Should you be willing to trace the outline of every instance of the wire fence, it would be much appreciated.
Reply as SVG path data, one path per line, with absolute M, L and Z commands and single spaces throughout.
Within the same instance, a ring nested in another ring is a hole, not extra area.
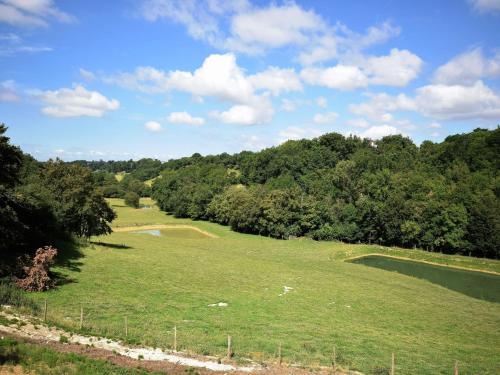
M 38 301 L 38 306 L 30 311 L 48 324 L 73 332 L 119 340 L 131 345 L 143 346 L 183 352 L 188 354 L 209 356 L 221 360 L 229 359 L 240 362 L 250 361 L 265 364 L 274 364 L 315 369 L 328 367 L 333 370 L 339 370 L 345 373 L 354 373 L 358 369 L 363 369 L 366 374 L 429 374 L 488 373 L 457 362 L 444 364 L 438 353 L 432 358 L 420 358 L 408 359 L 408 354 L 401 349 L 401 353 L 388 351 L 384 357 L 377 360 L 375 355 L 369 358 L 363 359 L 348 350 L 349 346 L 347 342 L 334 342 L 329 338 L 322 340 L 305 340 L 300 344 L 287 342 L 287 337 L 262 337 L 252 336 L 252 332 L 234 333 L 222 323 L 218 326 L 199 321 L 167 319 L 163 321 L 152 319 L 147 306 L 130 305 L 113 303 L 104 303 L 69 301 L 63 303 L 45 299 Z

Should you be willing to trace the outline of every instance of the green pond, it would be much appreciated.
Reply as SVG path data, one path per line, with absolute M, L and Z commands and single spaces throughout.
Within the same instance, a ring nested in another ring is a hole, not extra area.
M 384 256 L 370 255 L 351 260 L 350 263 L 360 264 L 406 275 L 426 280 L 430 282 L 475 298 L 500 303 L 500 276 L 486 273 L 457 269 L 449 267 L 428 264 L 416 261 L 398 259 Z

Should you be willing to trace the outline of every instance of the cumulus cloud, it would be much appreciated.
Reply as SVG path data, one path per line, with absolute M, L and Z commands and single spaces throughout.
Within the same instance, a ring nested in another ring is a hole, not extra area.
M 359 116 L 366 117 L 372 120 L 383 122 L 387 122 L 393 119 L 391 112 L 404 111 L 413 111 L 417 108 L 413 99 L 404 94 L 400 94 L 396 96 L 392 96 L 385 93 L 380 93 L 376 94 L 366 94 L 371 99 L 363 103 L 353 104 L 349 105 L 349 111 L 354 114 Z
M 369 94 L 370 100 L 362 103 L 352 104 L 348 107 L 351 113 L 376 121 L 386 123 L 396 123 L 392 112 L 405 111 L 417 112 L 427 117 L 442 120 L 475 119 L 500 119 L 500 96 L 481 81 L 477 81 L 472 85 L 455 85 L 433 84 L 421 87 L 416 90 L 416 94 L 412 97 L 402 94 L 392 96 L 385 93 Z
M 481 78 L 496 77 L 500 77 L 500 52 L 498 52 L 491 58 L 487 58 L 485 57 L 481 48 L 476 48 L 455 57 L 447 63 L 439 67 L 434 74 L 434 83 L 451 85 L 456 84 L 465 85 L 472 84 Z
M 469 0 L 469 2 L 473 7 L 475 10 L 481 13 L 490 13 L 488 12 L 494 13 L 500 11 L 500 0 Z
M 327 99 L 321 96 L 317 98 L 316 99 L 316 103 L 318 107 L 323 108 L 323 109 L 327 107 L 328 104 Z
M 174 112 L 170 113 L 167 119 L 170 123 L 177 124 L 184 124 L 188 125 L 199 126 L 203 125 L 205 122 L 204 118 L 199 117 L 194 117 L 192 116 L 188 113 L 184 111 L 182 112 Z
M 265 123 L 269 122 L 274 114 L 274 111 L 269 101 L 264 98 L 262 100 L 258 100 L 250 104 L 239 104 L 233 106 L 226 111 L 221 112 L 219 111 L 212 111 L 211 116 L 227 124 L 246 125 L 252 125 Z
M 451 120 L 456 119 L 500 119 L 500 96 L 488 87 L 482 81 L 478 81 L 469 86 L 457 85 L 445 85 L 441 84 L 429 85 L 417 89 L 415 101 L 419 111 L 426 116 L 441 119 Z
M 192 72 L 179 70 L 166 72 L 150 67 L 140 67 L 131 73 L 121 73 L 117 75 L 103 78 L 105 82 L 117 84 L 126 88 L 148 93 L 166 93 L 172 90 L 182 91 L 191 94 L 194 98 L 213 97 L 222 101 L 234 104 L 230 109 L 221 112 L 213 111 L 212 115 L 225 123 L 244 124 L 248 125 L 262 123 L 270 121 L 274 113 L 271 103 L 265 92 L 270 92 L 277 95 L 283 92 L 293 91 L 301 89 L 301 84 L 292 69 L 269 68 L 264 72 L 249 76 L 237 65 L 235 54 L 228 53 L 226 54 L 213 54 L 207 57 L 199 68 Z M 256 92 L 260 90 L 266 91 L 260 94 Z
M 58 90 L 41 92 L 38 96 L 47 106 L 42 108 L 42 112 L 48 116 L 59 117 L 77 117 L 81 116 L 102 117 L 105 112 L 118 109 L 120 105 L 119 101 L 114 99 L 108 99 L 100 93 L 96 91 L 88 91 L 82 85 L 77 85 L 73 88 L 62 88 Z
M 349 126 L 361 128 L 367 128 L 371 125 L 370 124 L 366 119 L 360 118 L 356 118 L 354 119 L 350 119 L 346 121 L 346 124 Z
M 309 39 L 310 33 L 320 30 L 324 27 L 324 23 L 321 17 L 311 10 L 307 11 L 292 2 L 281 6 L 272 4 L 264 8 L 255 8 L 235 15 L 231 21 L 231 36 L 226 40 L 226 45 L 229 49 L 246 52 L 260 52 L 268 48 L 276 48 L 294 44 L 305 44 Z
M 286 112 L 294 112 L 297 108 L 299 104 L 296 100 L 292 100 L 286 98 L 282 100 L 281 105 L 281 109 Z
M 401 133 L 396 127 L 388 125 L 381 125 L 377 126 L 373 126 L 367 129 L 358 135 L 364 138 L 368 138 L 373 140 L 377 140 L 389 135 L 392 135 L 401 134 Z
M 359 56 L 351 59 L 352 65 L 347 65 L 339 64 L 333 67 L 323 68 L 312 67 L 304 68 L 301 72 L 301 76 L 308 84 L 323 86 L 334 89 L 345 90 L 352 90 L 365 87 L 370 84 L 403 87 L 418 76 L 423 62 L 419 57 L 406 50 L 392 49 L 389 55 L 367 57 Z
M 280 143 L 286 142 L 288 140 L 292 140 L 309 139 L 317 137 L 325 133 L 317 129 L 304 127 L 292 126 L 279 132 L 279 136 L 278 141 Z
M 283 92 L 299 91 L 302 90 L 302 85 L 299 78 L 296 74 L 294 69 L 284 69 L 270 66 L 267 70 L 248 77 L 248 79 L 255 89 L 261 89 L 268 90 L 275 96 L 279 95 Z
M 144 126 L 148 131 L 155 132 L 159 132 L 163 131 L 163 127 L 162 126 L 159 122 L 155 121 L 149 121 L 145 123 Z
M 76 19 L 71 15 L 58 9 L 52 0 L 0 0 L 0 22 L 9 24 L 18 27 L 28 27 L 32 28 L 37 27 L 44 27 L 48 26 L 50 21 L 53 20 L 69 23 Z
M 389 55 L 368 58 L 365 69 L 365 73 L 370 77 L 369 80 L 370 84 L 400 87 L 404 87 L 411 81 L 417 77 L 422 67 L 423 61 L 416 55 L 407 50 L 400 50 L 396 48 L 391 50 Z
M 335 122 L 335 121 L 339 116 L 337 113 L 333 112 L 329 112 L 325 113 L 319 113 L 315 114 L 313 118 L 313 122 L 316 124 L 329 124 Z
M 304 81 L 312 85 L 324 86 L 329 88 L 347 91 L 367 86 L 368 82 L 367 78 L 363 72 L 356 66 L 337 65 L 329 68 L 306 68 L 301 71 L 301 76 Z
M 14 81 L 12 80 L 5 80 L 7 81 L 0 82 L 0 101 L 7 102 L 15 102 L 20 101 L 21 97 L 18 95 L 17 91 L 17 87 Z

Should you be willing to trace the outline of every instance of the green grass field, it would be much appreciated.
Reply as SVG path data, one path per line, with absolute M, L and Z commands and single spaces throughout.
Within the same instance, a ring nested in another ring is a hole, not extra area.
M 112 199 L 111 203 L 118 214 L 114 227 L 156 224 L 189 224 L 219 237 L 213 238 L 194 236 L 156 236 L 126 232 L 119 232 L 93 239 L 91 245 L 83 245 L 54 269 L 67 281 L 56 290 L 34 296 L 40 301 L 48 299 L 50 321 L 67 328 L 77 329 L 81 303 L 84 307 L 86 331 L 124 339 L 124 317 L 129 321 L 129 341 L 167 348 L 173 343 L 173 326 L 177 326 L 180 349 L 201 354 L 224 356 L 227 334 L 232 335 L 236 359 L 250 358 L 257 361 L 274 359 L 280 341 L 285 362 L 311 367 L 330 364 L 333 345 L 336 349 L 338 363 L 366 373 L 382 371 L 390 365 L 391 352 L 395 353 L 397 374 L 450 374 L 457 359 L 462 373 L 500 374 L 500 304 L 475 299 L 432 283 L 396 273 L 342 261 L 347 258 L 373 253 L 399 256 L 474 269 L 500 272 L 500 262 L 412 250 L 393 249 L 374 246 L 312 241 L 307 239 L 284 241 L 232 232 L 226 227 L 206 222 L 176 219 L 155 209 L 134 209 L 124 206 L 122 200 Z M 224 301 L 228 307 L 209 306 Z M 284 294 L 284 286 L 292 288 Z

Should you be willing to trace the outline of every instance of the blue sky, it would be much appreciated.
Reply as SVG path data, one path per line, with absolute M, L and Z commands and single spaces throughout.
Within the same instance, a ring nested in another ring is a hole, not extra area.
M 450 134 L 469 131 L 477 127 L 493 128 L 500 124 L 500 0 L 400 1 L 254 1 L 191 0 L 95 1 L 0 0 L 0 121 L 8 125 L 11 141 L 41 160 L 58 157 L 64 159 L 122 159 L 148 157 L 166 159 L 199 153 L 209 154 L 259 149 L 279 144 L 288 139 L 311 138 L 332 131 L 376 139 L 389 134 L 405 134 L 418 143 L 426 139 L 440 141 Z

